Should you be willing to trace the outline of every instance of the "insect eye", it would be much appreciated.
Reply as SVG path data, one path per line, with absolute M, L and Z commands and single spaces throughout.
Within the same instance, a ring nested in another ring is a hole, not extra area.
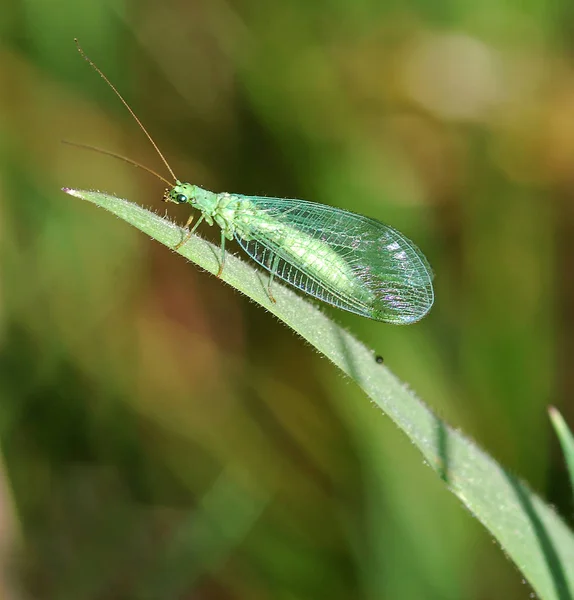
M 188 201 L 188 199 L 186 195 L 182 194 L 177 194 L 175 197 L 176 202 L 179 203 L 184 203 Z

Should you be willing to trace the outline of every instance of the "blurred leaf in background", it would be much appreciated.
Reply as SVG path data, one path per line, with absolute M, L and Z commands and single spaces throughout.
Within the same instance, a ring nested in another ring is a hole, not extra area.
M 59 2 L 13 1 L 4 6 L 0 29 L 0 437 L 3 452 L 0 525 L 5 533 L 3 597 L 61 599 L 132 598 L 365 598 L 438 599 L 527 598 L 531 591 L 486 533 L 459 505 L 390 423 L 350 384 L 264 311 L 115 219 L 59 192 L 62 186 L 106 189 L 160 210 L 163 185 L 120 161 L 62 146 L 61 138 L 91 144 L 123 154 L 159 170 L 159 159 L 115 96 L 75 52 L 74 37 L 118 87 L 162 148 L 179 177 L 216 191 L 304 198 L 367 214 L 399 228 L 422 248 L 436 271 L 436 305 L 425 321 L 407 328 L 384 325 L 328 309 L 334 318 L 382 353 L 386 364 L 450 422 L 461 427 L 572 521 L 572 505 L 563 461 L 549 428 L 545 407 L 552 401 L 570 424 L 574 421 L 572 369 L 574 276 L 571 267 L 574 214 L 574 75 L 570 40 L 574 14 L 567 0 L 494 3 L 436 2 L 197 0 L 186 3 Z M 170 206 L 170 216 L 183 223 L 189 213 Z

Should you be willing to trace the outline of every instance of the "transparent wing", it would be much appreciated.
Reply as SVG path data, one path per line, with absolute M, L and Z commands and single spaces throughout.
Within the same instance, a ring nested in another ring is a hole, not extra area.
M 376 220 L 340 209 L 301 200 L 245 196 L 237 196 L 240 202 L 235 212 L 236 240 L 255 261 L 280 278 L 310 295 L 337 307 L 377 320 L 399 324 L 414 323 L 427 314 L 433 303 L 432 271 L 425 257 L 415 245 L 398 231 Z

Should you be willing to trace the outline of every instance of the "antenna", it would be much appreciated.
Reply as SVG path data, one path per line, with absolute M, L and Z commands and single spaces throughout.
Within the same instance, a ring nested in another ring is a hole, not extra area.
M 86 54 L 81 47 L 77 38 L 74 38 L 74 41 L 80 54 L 103 79 L 114 92 L 128 110 L 132 116 L 149 140 L 167 168 L 174 180 L 174 182 L 178 180 L 166 159 L 140 120 L 135 113 L 124 99 L 117 89 L 106 76 Z M 120 158 L 145 169 L 145 167 L 118 155 L 114 155 L 118 158 Z M 96 149 L 101 152 L 114 156 L 113 153 Z M 173 184 L 169 183 L 170 187 Z
M 134 166 L 142 169 L 153 175 L 161 180 L 171 187 L 173 187 L 173 183 L 168 180 L 150 168 L 122 155 L 115 153 L 111 151 L 99 148 L 95 146 L 64 140 L 62 140 L 62 143 L 79 148 L 92 151 L 116 158 Z

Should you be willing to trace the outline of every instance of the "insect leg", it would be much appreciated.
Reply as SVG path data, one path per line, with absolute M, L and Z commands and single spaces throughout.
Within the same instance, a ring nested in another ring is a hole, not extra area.
M 219 270 L 216 276 L 219 278 L 221 275 L 223 271 L 225 260 L 226 253 L 225 250 L 225 243 L 226 239 L 224 230 L 222 230 L 221 235 L 221 253 L 222 251 L 220 266 Z
M 275 275 L 276 275 L 279 262 L 279 256 L 275 255 L 273 258 L 270 269 L 270 275 L 267 290 L 268 295 L 271 302 L 276 303 L 276 300 L 273 295 L 271 290 L 271 286 Z
M 199 225 L 204 219 L 204 215 L 202 215 L 195 224 L 192 229 L 187 232 L 179 243 L 174 246 L 174 250 L 177 250 L 187 243 Z M 192 214 L 188 219 L 183 229 L 187 229 L 194 219 Z

